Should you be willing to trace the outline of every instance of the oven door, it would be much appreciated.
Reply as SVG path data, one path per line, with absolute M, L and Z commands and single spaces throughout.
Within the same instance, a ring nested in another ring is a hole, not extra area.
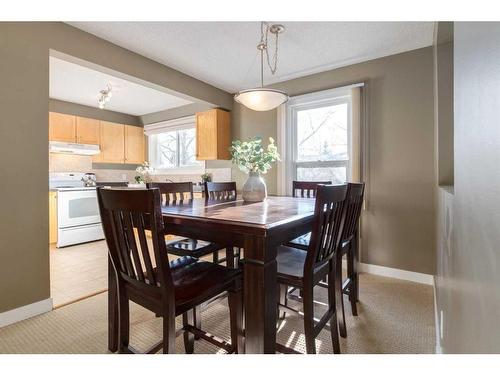
M 96 224 L 101 222 L 98 205 L 96 190 L 92 189 L 90 190 L 64 191 L 58 191 L 58 228 L 64 228 L 73 227 L 92 224 Z

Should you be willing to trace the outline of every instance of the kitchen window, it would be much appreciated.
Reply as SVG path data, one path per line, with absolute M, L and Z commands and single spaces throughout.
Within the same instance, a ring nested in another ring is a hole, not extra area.
M 194 116 L 190 116 L 184 118 L 148 125 L 145 126 L 145 132 L 148 137 L 148 147 L 149 161 L 152 168 L 159 173 L 203 173 L 205 168 L 205 162 L 196 160 L 196 125 Z

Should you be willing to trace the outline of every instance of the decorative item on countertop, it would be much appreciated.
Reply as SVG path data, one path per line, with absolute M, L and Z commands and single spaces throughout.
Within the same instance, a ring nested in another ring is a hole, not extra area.
M 154 170 L 150 167 L 148 162 L 144 162 L 144 163 L 136 168 L 136 172 L 140 174 L 134 177 L 137 184 L 145 184 L 149 182 L 152 182 L 152 178 L 151 175 L 153 171 Z
M 205 173 L 201 175 L 201 179 L 203 183 L 206 182 L 211 182 L 212 180 L 212 174 L 210 173 Z
M 243 200 L 247 202 L 260 202 L 265 200 L 267 196 L 267 188 L 264 180 L 260 175 L 266 173 L 272 167 L 272 163 L 281 160 L 273 138 L 269 137 L 269 144 L 266 151 L 262 145 L 262 140 L 258 137 L 246 142 L 238 141 L 240 140 L 233 141 L 230 149 L 232 157 L 232 162 L 238 166 L 241 171 L 250 174 L 243 187 L 242 192 Z

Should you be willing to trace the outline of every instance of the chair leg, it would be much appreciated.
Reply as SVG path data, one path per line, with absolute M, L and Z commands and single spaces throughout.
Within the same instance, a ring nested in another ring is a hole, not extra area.
M 354 289 L 354 297 L 355 302 L 359 302 L 359 275 L 358 270 L 359 258 L 358 260 L 359 254 L 359 239 L 357 234 L 353 239 L 352 249 L 351 253 L 353 260 L 353 265 Z
M 287 306 L 287 302 L 288 286 L 283 284 L 279 284 L 278 287 L 278 298 L 279 304 Z M 279 306 L 278 307 L 278 320 L 284 320 L 286 316 L 286 312 L 284 311 L 280 311 Z
M 202 325 L 201 322 L 201 311 L 200 306 L 195 306 L 197 307 L 193 308 L 193 315 L 194 325 L 197 329 L 201 330 Z M 195 335 L 194 338 L 196 341 L 200 339 L 201 338 L 197 335 Z
M 226 248 L 226 267 L 234 269 L 235 268 L 235 266 L 234 247 L 230 246 Z
M 314 314 L 313 299 L 314 301 L 313 292 L 313 287 L 305 287 L 303 290 L 303 297 L 304 319 L 304 328 L 305 334 L 306 350 L 307 354 L 315 354 L 316 352 L 315 344 L 314 327 Z
M 168 311 L 164 311 L 162 315 L 163 315 L 163 354 L 171 354 L 175 353 L 175 335 L 176 334 L 175 327 L 175 316 L 174 312 L 170 313 Z
M 333 351 L 336 354 L 340 354 L 340 347 L 339 336 L 338 323 L 336 303 L 336 294 L 335 275 L 330 275 L 329 279 L 332 281 L 329 285 L 328 290 L 328 298 L 329 310 L 332 311 L 332 316 L 330 319 L 330 327 L 332 343 Z M 342 298 L 342 293 L 339 297 Z
M 219 252 L 217 251 L 216 250 L 213 254 L 213 262 L 214 264 L 218 264 L 219 262 Z
M 192 354 L 194 351 L 194 335 L 185 329 L 184 329 L 183 336 L 184 341 L 185 351 L 188 354 Z M 194 309 L 193 309 L 183 313 L 182 317 L 183 323 L 184 328 L 188 325 L 194 325 Z
M 233 352 L 239 354 L 244 354 L 244 347 L 243 324 L 243 294 L 241 289 L 237 291 L 228 291 L 228 302 L 230 313 L 230 322 L 231 340 L 231 344 L 233 348 Z
M 347 276 L 350 281 L 349 294 L 349 299 L 351 307 L 352 315 L 358 316 L 356 303 L 357 299 L 356 293 L 357 287 L 357 278 L 355 274 L 354 265 L 354 255 L 353 253 L 354 249 L 351 245 L 347 253 Z
M 241 259 L 241 248 L 237 248 L 236 254 L 235 257 L 235 268 L 239 268 L 239 264 Z
M 345 314 L 343 297 L 342 286 L 342 259 L 339 255 L 333 265 L 333 274 L 330 278 L 332 282 L 330 284 L 333 288 L 334 293 L 336 298 L 336 315 L 340 318 L 339 327 L 340 337 L 347 337 L 346 328 Z
M 119 352 L 122 353 L 126 352 L 129 345 L 129 334 L 130 324 L 129 307 L 129 303 L 128 299 L 124 296 L 118 296 L 119 310 Z

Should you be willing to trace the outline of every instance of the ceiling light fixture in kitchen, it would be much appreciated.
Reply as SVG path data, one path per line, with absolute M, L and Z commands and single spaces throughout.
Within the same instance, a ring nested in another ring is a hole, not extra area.
M 110 100 L 112 96 L 112 87 L 110 83 L 108 83 L 106 89 L 100 91 L 100 95 L 98 99 L 98 105 L 100 109 L 104 109 L 106 105 Z
M 276 73 L 277 69 L 278 55 L 278 35 L 286 30 L 283 25 L 277 24 L 270 25 L 266 22 L 261 22 L 261 39 L 256 48 L 260 51 L 261 67 L 261 87 L 239 91 L 234 97 L 236 102 L 240 103 L 249 108 L 256 111 L 267 111 L 276 108 L 280 105 L 288 101 L 289 97 L 285 92 L 278 90 L 264 88 L 264 54 L 272 75 Z M 275 49 L 273 59 L 272 58 L 273 64 L 271 64 L 268 48 L 268 37 L 269 33 L 275 35 Z

